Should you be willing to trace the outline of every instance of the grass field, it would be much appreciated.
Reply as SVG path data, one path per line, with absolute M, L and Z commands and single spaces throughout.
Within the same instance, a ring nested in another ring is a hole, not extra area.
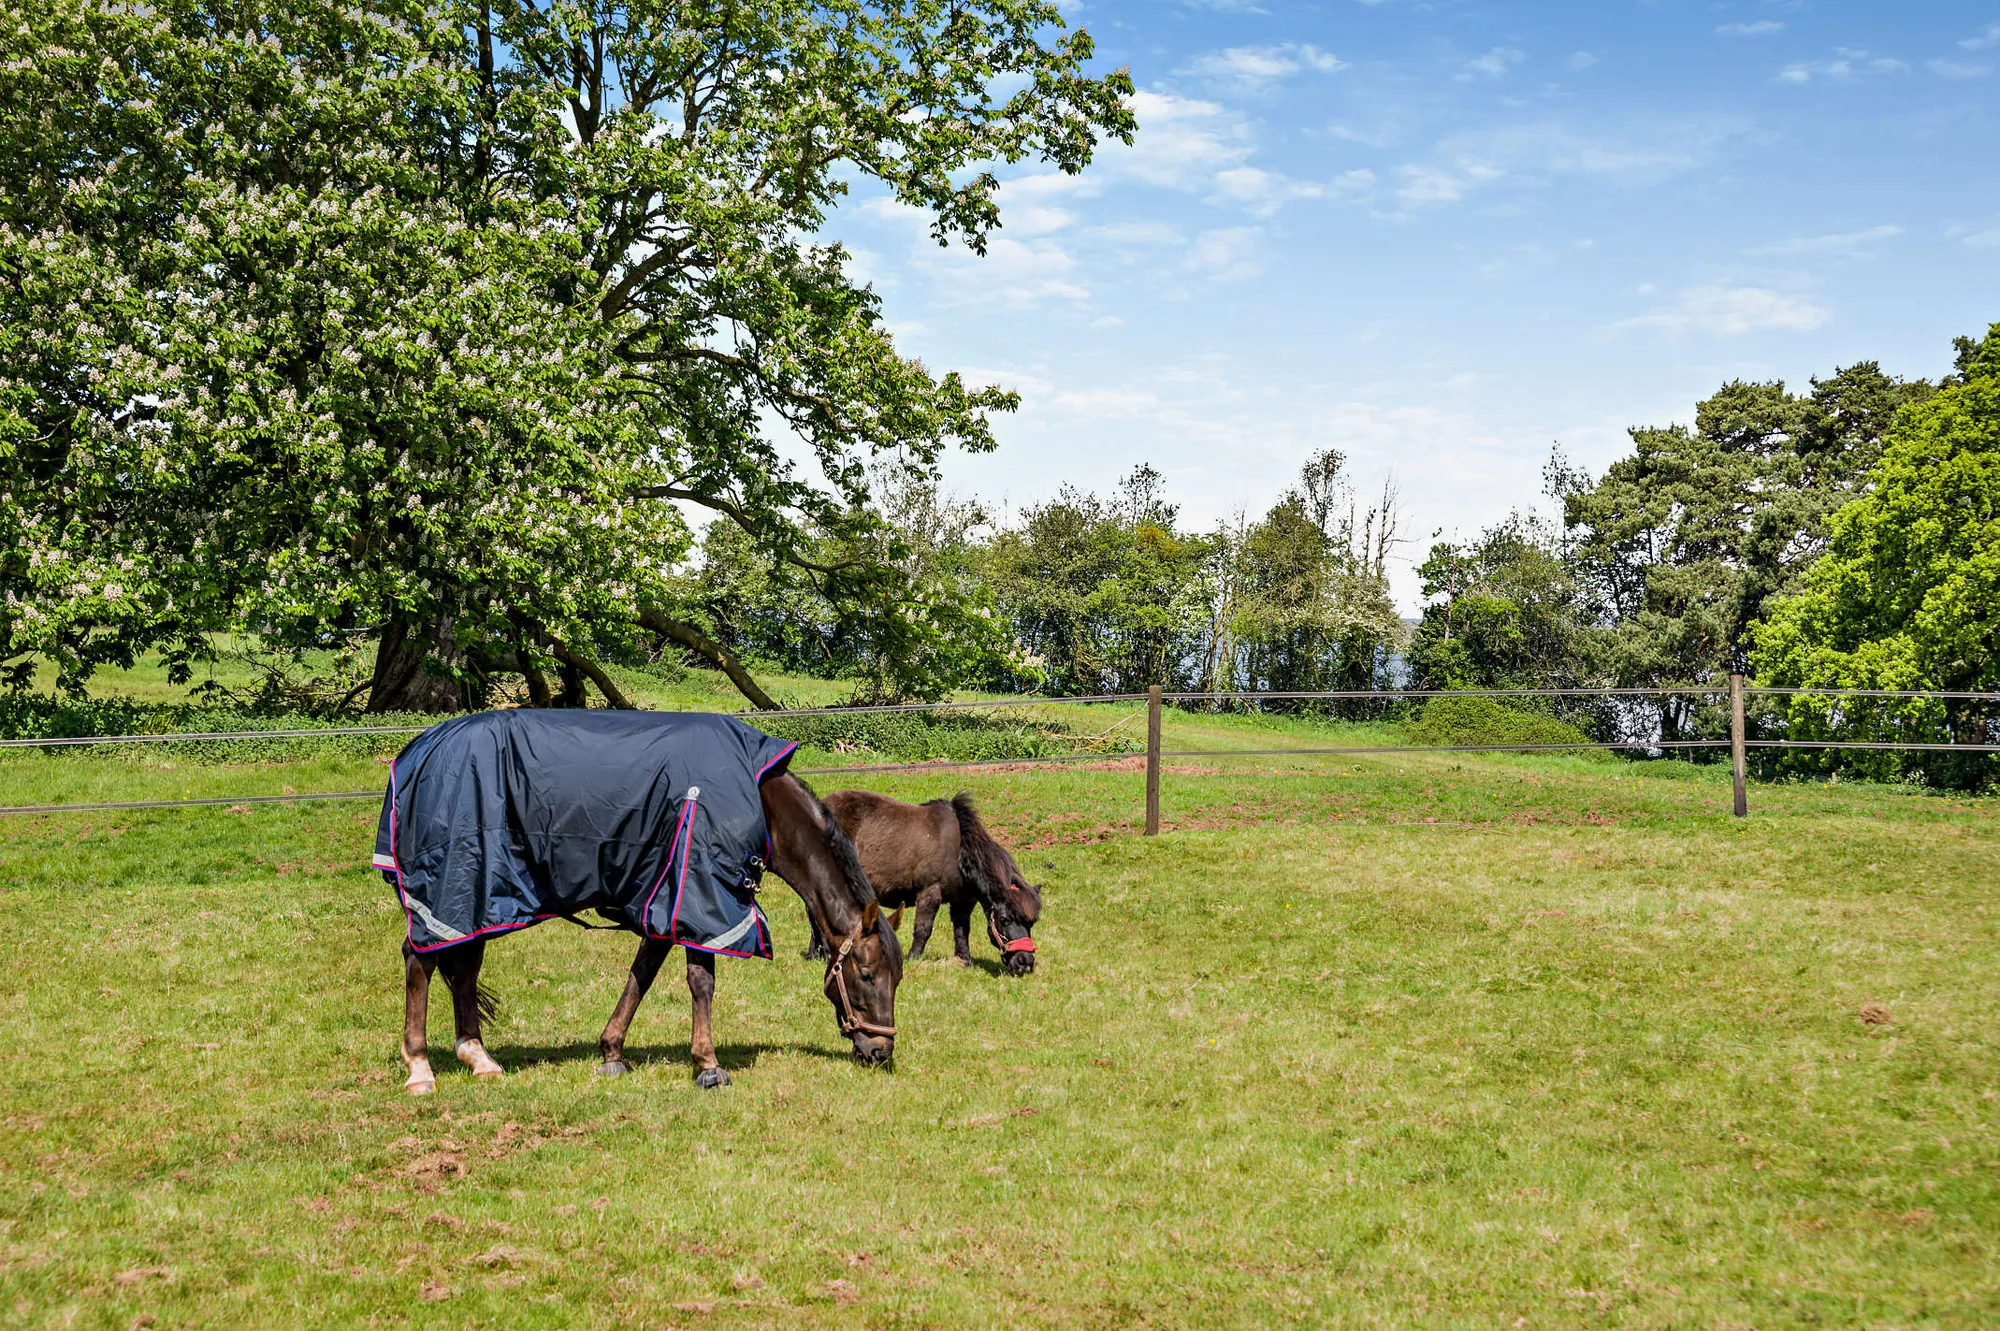
M 1140 777 L 1121 766 L 861 779 L 908 798 L 972 789 L 1047 893 L 1039 971 L 1023 981 L 927 959 L 905 975 L 893 1071 L 854 1066 L 806 961 L 800 908 L 778 902 L 779 960 L 722 966 L 716 1030 L 734 1086 L 704 1094 L 689 1079 L 686 996 L 674 963 L 634 1026 L 636 1076 L 597 1079 L 594 1041 L 630 959 L 623 939 L 550 925 L 496 944 L 486 970 L 507 1007 L 489 1042 L 510 1076 L 475 1085 L 451 1059 L 445 1000 L 432 1011 L 438 1095 L 400 1095 L 398 911 L 366 861 L 376 810 L 367 803 L 15 818 L 0 822 L 0 1088 L 0 1326 L 1325 1326 L 1968 1327 L 2000 1325 L 1999 804 L 1845 785 L 1753 788 L 1751 820 L 1731 820 L 1719 771 L 1582 758 L 1186 759 L 1168 771 L 1164 836 L 1138 838 Z M 374 758 L 215 765 L 32 757 L 0 762 L 0 802 L 312 786 L 381 780 Z M 1297 722 L 1174 718 L 1169 747 L 1252 748 L 1325 737 Z

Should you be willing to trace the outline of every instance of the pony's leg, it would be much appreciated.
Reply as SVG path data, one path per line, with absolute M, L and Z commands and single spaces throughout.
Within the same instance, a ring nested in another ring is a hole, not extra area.
M 643 939 L 631 967 L 626 986 L 600 1038 L 602 1061 L 598 1071 L 601 1075 L 620 1075 L 632 1071 L 624 1056 L 624 1042 L 632 1020 L 673 945 L 669 940 Z
M 943 890 L 942 884 L 932 884 L 923 889 L 916 900 L 911 949 L 907 956 L 910 961 L 921 959 L 934 927 L 936 916 L 942 904 Z
M 808 945 L 802 953 L 802 959 L 825 961 L 830 955 L 827 944 L 820 931 L 817 921 L 812 912 L 807 910 L 810 935 Z
M 428 1058 L 427 1021 L 430 976 L 436 964 L 434 958 L 417 953 L 406 940 L 402 949 L 405 965 L 405 1022 L 402 1040 L 402 1053 L 408 1072 L 405 1090 L 414 1096 L 428 1095 L 435 1090 L 435 1077 Z
M 711 1026 L 712 1006 L 715 984 L 715 959 L 711 953 L 689 950 L 687 954 L 687 980 L 692 1000 L 691 1055 L 696 1067 L 696 1084 L 705 1090 L 730 1084 L 730 1078 L 717 1062 Z
M 974 902 L 969 896 L 966 900 L 952 901 L 950 911 L 954 936 L 954 958 L 960 965 L 970 965 L 972 961 L 969 945 L 970 929 Z
M 491 1000 L 481 992 L 478 980 L 485 947 L 485 939 L 476 939 L 445 950 L 439 957 L 439 966 L 451 990 L 455 1018 L 455 1053 L 460 1061 L 470 1067 L 476 1079 L 502 1078 L 504 1070 L 485 1049 L 481 1037 L 482 1010 L 490 1008 Z

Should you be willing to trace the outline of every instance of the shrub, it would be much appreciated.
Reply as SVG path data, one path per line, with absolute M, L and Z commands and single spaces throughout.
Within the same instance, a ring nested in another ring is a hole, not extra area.
M 774 735 L 799 741 L 802 746 L 835 756 L 863 756 L 901 762 L 934 761 L 983 761 L 1045 757 L 1084 752 L 1122 753 L 1130 750 L 1131 742 L 1122 738 L 1095 740 L 1073 734 L 1062 721 L 1023 716 L 1018 712 L 986 713 L 958 710 L 942 712 L 850 713 L 808 717 L 763 717 L 746 713 L 744 720 Z
M 1510 705 L 1491 698 L 1447 696 L 1431 699 L 1424 705 L 1416 720 L 1405 725 L 1406 733 L 1413 743 L 1442 746 L 1565 744 L 1587 744 L 1592 738 L 1580 729 L 1545 714 Z

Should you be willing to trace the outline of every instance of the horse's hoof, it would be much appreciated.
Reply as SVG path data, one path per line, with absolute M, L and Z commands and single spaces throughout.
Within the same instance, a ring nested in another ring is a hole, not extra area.
M 415 1080 L 407 1082 L 405 1088 L 406 1094 L 414 1097 L 430 1095 L 436 1090 L 436 1084 L 433 1078 L 419 1081 Z
M 596 1071 L 599 1076 L 620 1076 L 632 1072 L 631 1064 L 620 1059 L 604 1061 Z
M 477 1070 L 472 1074 L 475 1080 L 487 1081 L 501 1079 L 505 1076 L 504 1069 L 496 1068 Z
M 726 1072 L 719 1067 L 702 1068 L 695 1077 L 697 1086 L 702 1089 L 710 1090 L 729 1085 L 731 1080 Z

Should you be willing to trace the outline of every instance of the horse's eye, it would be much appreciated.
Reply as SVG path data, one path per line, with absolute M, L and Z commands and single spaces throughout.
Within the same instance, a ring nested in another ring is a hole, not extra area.
M 872 982 L 874 978 L 873 972 L 865 968 L 860 971 L 860 979 L 864 982 Z

